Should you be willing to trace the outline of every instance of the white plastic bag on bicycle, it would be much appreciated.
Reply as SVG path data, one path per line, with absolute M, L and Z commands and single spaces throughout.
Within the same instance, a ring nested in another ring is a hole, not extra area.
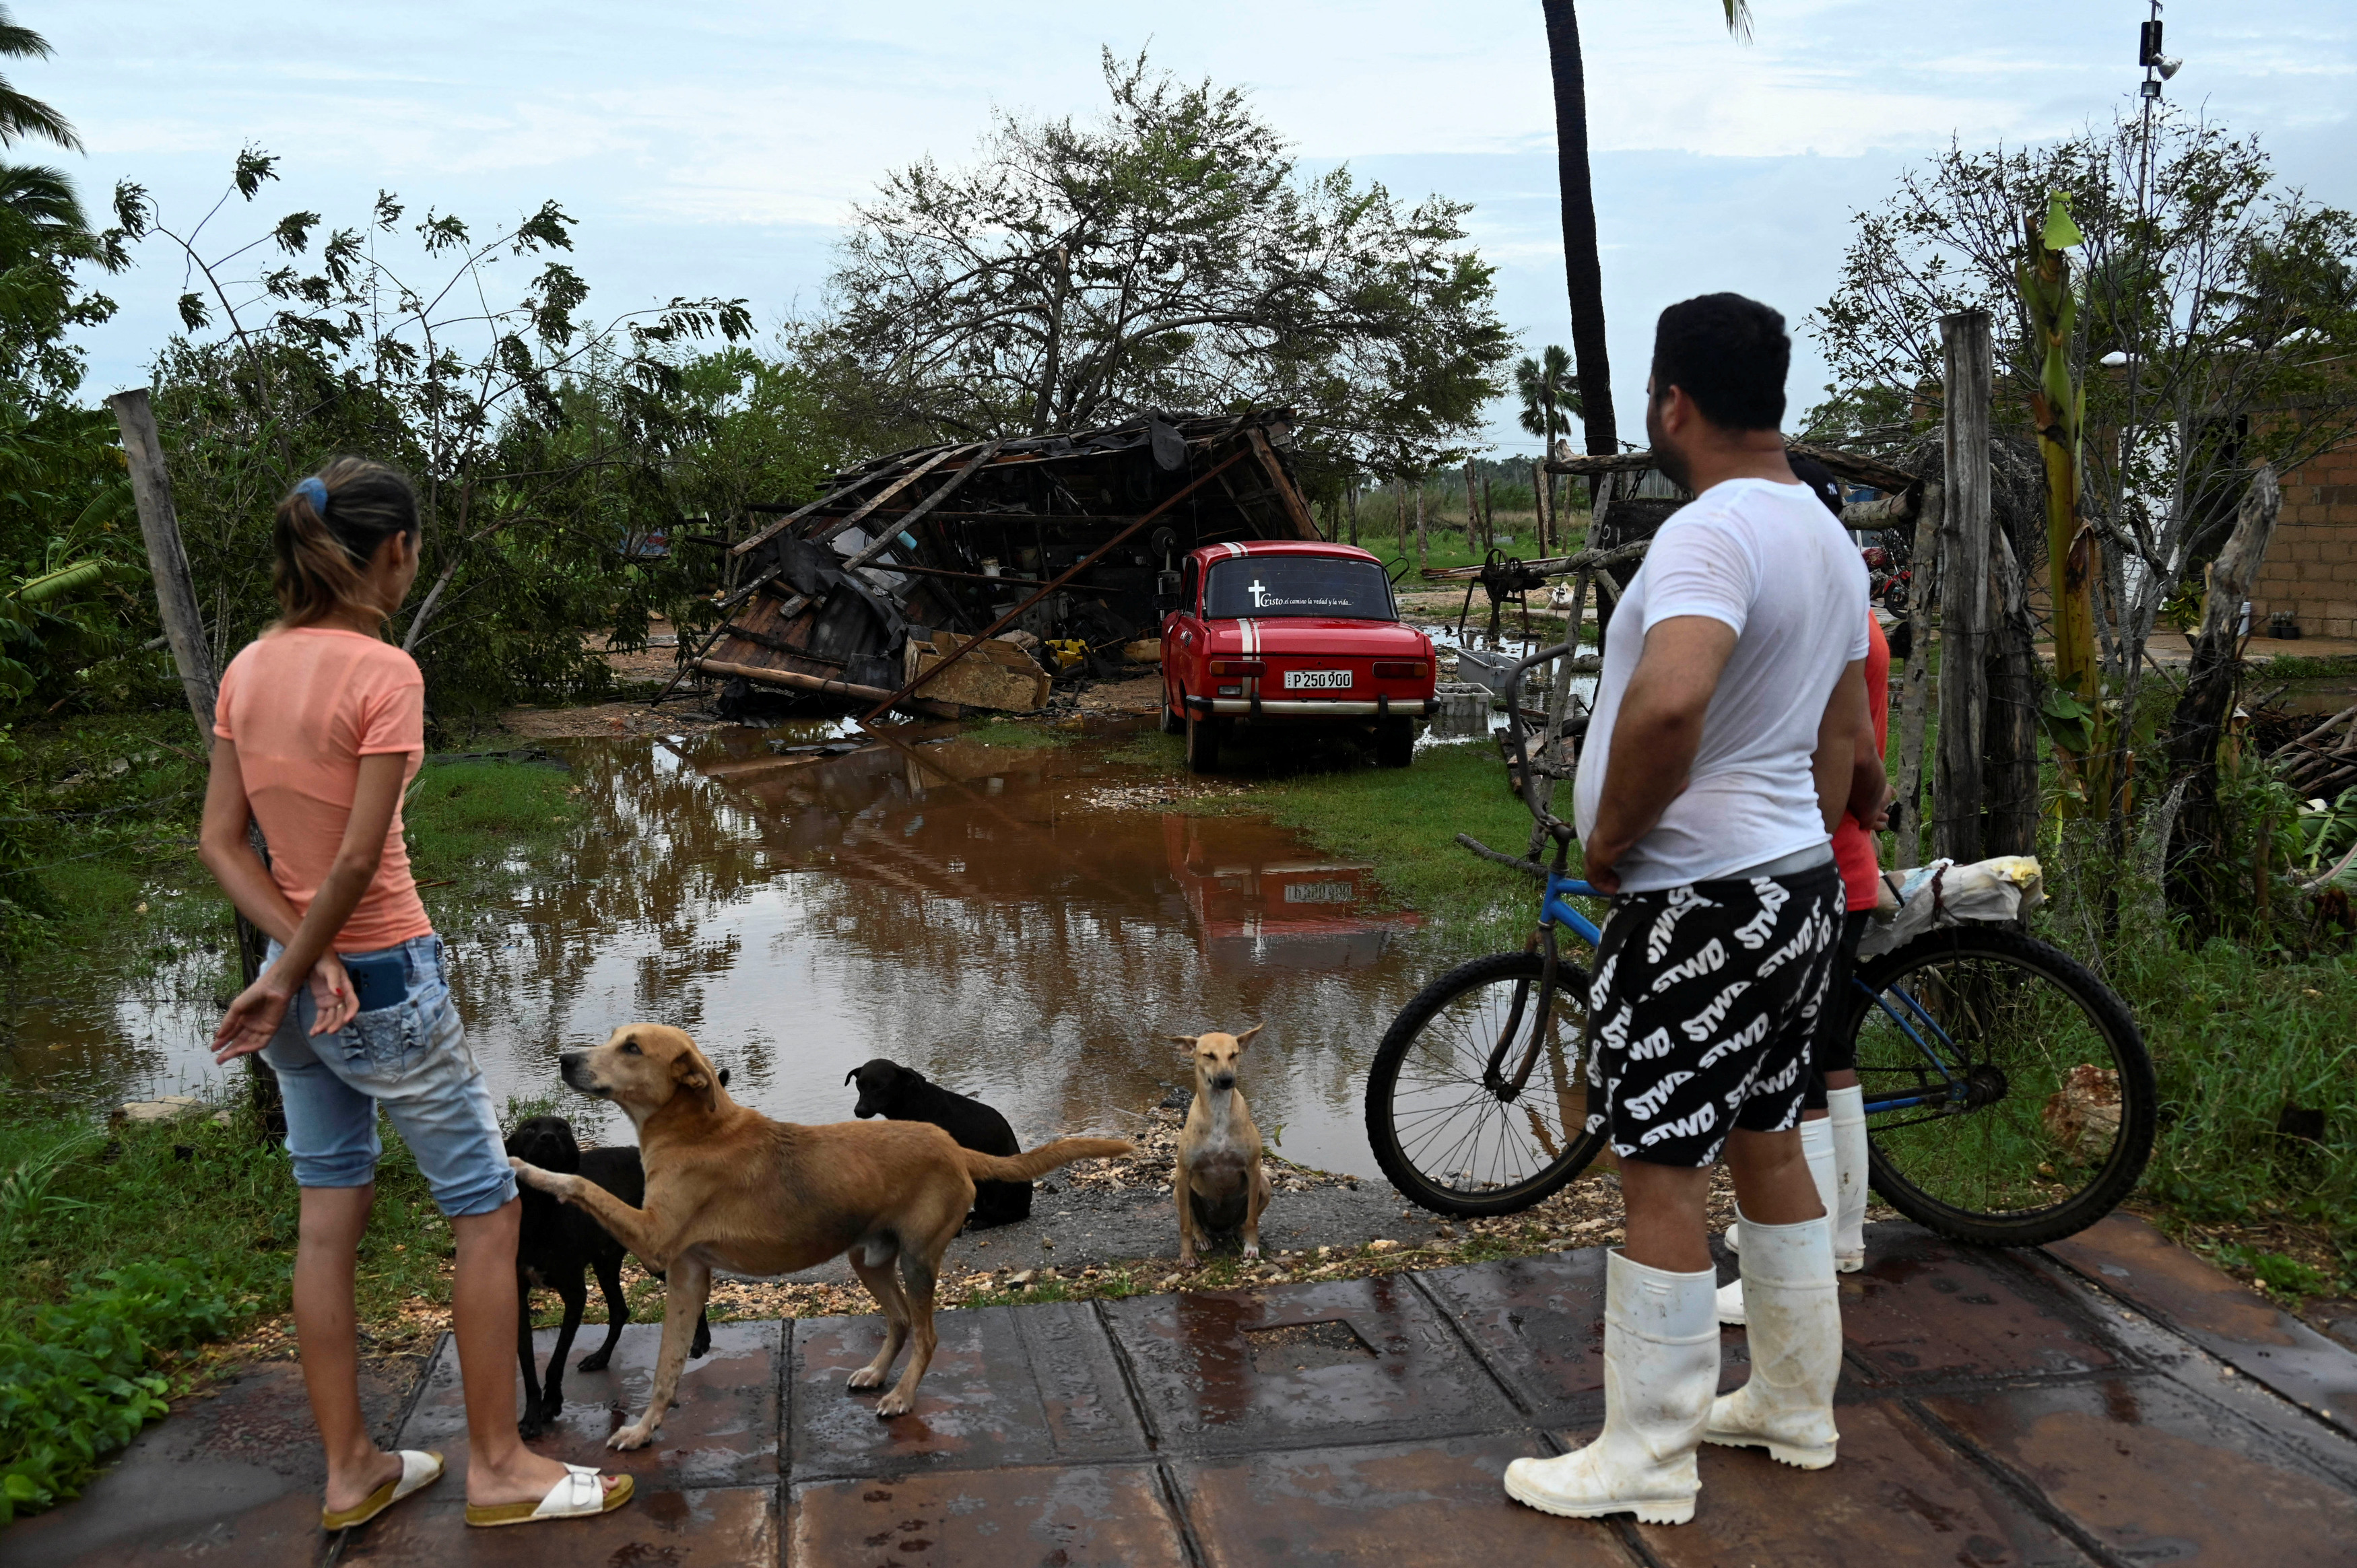
M 1866 926 L 1857 952 L 1861 960 L 1885 953 L 1935 928 L 1968 923 L 1998 923 L 2018 920 L 2043 902 L 2041 869 L 2037 858 L 2026 856 L 2002 856 L 1962 865 L 1943 857 L 1921 867 L 1883 873 L 1884 902 Z

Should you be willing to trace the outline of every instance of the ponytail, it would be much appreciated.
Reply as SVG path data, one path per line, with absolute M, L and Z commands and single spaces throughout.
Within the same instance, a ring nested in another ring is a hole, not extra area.
M 274 532 L 274 588 L 283 611 L 278 629 L 312 625 L 341 611 L 354 611 L 381 619 L 393 608 L 377 602 L 367 591 L 365 569 L 385 540 L 398 532 L 416 538 L 420 526 L 414 493 L 405 478 L 386 465 L 350 456 L 332 460 L 315 476 L 302 480 L 277 506 Z

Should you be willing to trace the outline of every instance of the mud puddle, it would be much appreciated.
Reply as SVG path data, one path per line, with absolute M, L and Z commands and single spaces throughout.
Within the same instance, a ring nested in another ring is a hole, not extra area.
M 1416 951 L 1417 916 L 1385 907 L 1367 874 L 1258 819 L 1169 812 L 1170 777 L 1117 759 L 1140 726 L 1112 720 L 1072 732 L 1009 725 L 961 733 L 911 728 L 896 746 L 823 726 L 541 742 L 572 768 L 587 825 L 529 867 L 522 892 L 447 934 L 468 1039 L 497 1099 L 545 1097 L 610 1140 L 629 1135 L 617 1116 L 561 1089 L 556 1055 L 639 1018 L 683 1026 L 732 1072 L 731 1093 L 770 1114 L 802 1122 L 845 1119 L 856 1097 L 844 1077 L 868 1058 L 887 1056 L 1000 1107 L 1027 1143 L 1073 1129 L 1114 1130 L 1187 1078 L 1173 1035 L 1265 1022 L 1243 1079 L 1257 1122 L 1288 1157 L 1322 1168 L 1374 1176 L 1361 1109 L 1365 1067 L 1392 1015 L 1448 958 Z M 191 951 L 125 986 L 98 976 L 18 1037 L 18 1085 L 92 1098 L 194 1090 L 222 1078 L 202 1049 L 214 1024 L 212 955 Z

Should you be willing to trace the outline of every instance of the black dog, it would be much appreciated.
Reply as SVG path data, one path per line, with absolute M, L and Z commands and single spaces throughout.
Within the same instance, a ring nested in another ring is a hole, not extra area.
M 944 1128 L 962 1146 L 985 1154 L 1008 1157 L 1022 1152 L 1010 1125 L 999 1112 L 984 1103 L 935 1086 L 920 1073 L 884 1058 L 875 1058 L 846 1075 L 845 1082 L 860 1085 L 855 1116 L 924 1122 Z M 976 1181 L 976 1197 L 968 1229 L 983 1229 L 1028 1219 L 1032 1207 L 1032 1182 Z
M 580 1371 L 603 1371 L 630 1313 L 619 1278 L 625 1250 L 581 1208 L 561 1203 L 553 1196 L 523 1186 L 517 1262 L 519 1297 L 519 1355 L 525 1389 L 518 1431 L 527 1439 L 535 1437 L 563 1412 L 562 1374 L 587 1304 L 586 1270 L 594 1268 L 609 1314 L 604 1343 L 577 1364 Z M 643 1205 L 645 1182 L 640 1150 L 632 1145 L 579 1149 L 569 1123 L 561 1117 L 544 1116 L 525 1121 L 506 1139 L 506 1153 L 546 1170 L 580 1175 L 634 1207 Z M 544 1385 L 536 1377 L 530 1294 L 535 1284 L 556 1291 L 564 1304 L 564 1317 Z M 699 1358 L 709 1352 L 709 1322 L 700 1316 L 690 1354 Z

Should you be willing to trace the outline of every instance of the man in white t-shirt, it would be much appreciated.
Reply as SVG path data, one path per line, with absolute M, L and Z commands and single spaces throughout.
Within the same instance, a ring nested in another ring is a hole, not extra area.
M 1694 1513 L 1699 1442 L 1766 1447 L 1774 1458 L 1809 1469 L 1833 1464 L 1837 1438 L 1830 1404 L 1842 1351 L 1829 1220 L 1803 1157 L 1798 1130 L 1813 1030 L 1845 908 L 1829 830 L 1856 803 L 1877 806 L 1883 781 L 1855 769 L 1853 739 L 1864 716 L 1867 578 L 1857 548 L 1787 464 L 1780 427 L 1791 346 L 1780 315 L 1757 302 L 1723 293 L 1673 305 L 1658 323 L 1646 421 L 1657 466 L 1696 497 L 1664 524 L 1613 613 L 1598 694 L 1574 787 L 1587 879 L 1613 896 L 1589 994 L 1589 1130 L 1605 1132 L 1620 1160 L 1627 1240 L 1608 1260 L 1605 1429 L 1589 1446 L 1551 1460 L 1516 1459 L 1505 1476 L 1509 1494 L 1535 1508 L 1580 1518 L 1632 1511 L 1645 1522 L 1684 1523 Z M 1716 1283 L 1704 1214 L 1712 1167 L 1725 1155 L 1738 1193 L 1752 1379 L 1735 1393 L 1714 1401 L 1719 1369 Z

